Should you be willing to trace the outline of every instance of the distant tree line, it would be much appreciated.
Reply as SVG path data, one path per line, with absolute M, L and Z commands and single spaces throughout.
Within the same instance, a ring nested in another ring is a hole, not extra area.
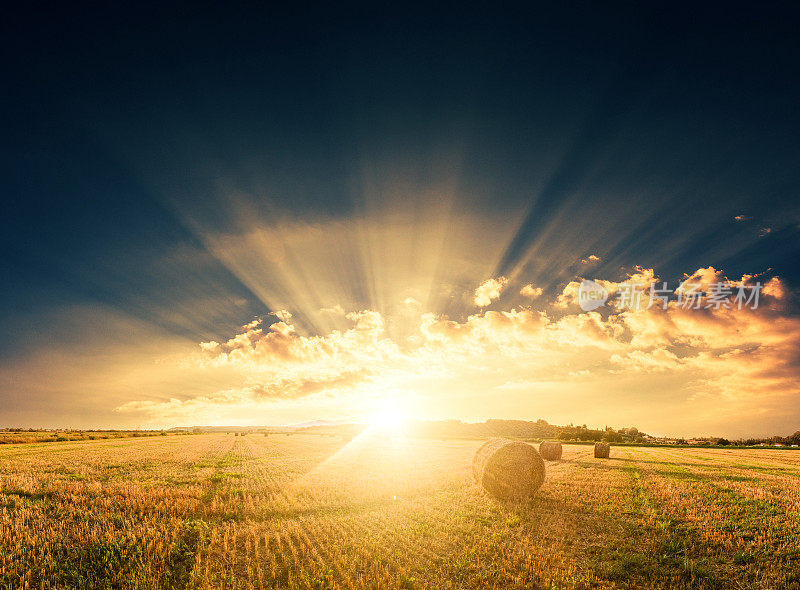
M 682 438 L 657 438 L 640 431 L 636 426 L 617 428 L 607 426 L 602 429 L 589 428 L 586 424 L 553 425 L 542 419 L 534 421 L 498 419 L 490 419 L 480 423 L 468 423 L 457 420 L 425 421 L 413 421 L 405 426 L 408 433 L 435 438 L 478 438 L 501 437 L 536 440 L 553 439 L 564 441 L 594 442 L 601 441 L 619 444 L 625 443 L 644 444 L 670 444 L 700 446 L 722 446 L 731 445 L 756 446 L 761 444 L 800 445 L 800 430 L 787 437 L 775 436 L 767 438 L 753 438 L 734 440 L 716 437 L 694 438 L 689 441 Z M 306 427 L 295 430 L 310 434 L 353 437 L 369 426 L 365 424 L 338 424 Z
M 569 425 L 565 426 L 552 425 L 542 419 L 535 421 L 495 419 L 490 419 L 481 423 L 465 423 L 458 420 L 430 421 L 419 421 L 409 425 L 409 429 L 419 435 L 435 437 L 459 437 L 470 438 L 503 437 L 526 439 L 558 439 L 564 441 L 603 441 L 620 443 L 625 442 L 643 442 L 646 436 L 635 427 L 616 429 L 608 427 L 602 430 L 588 428 L 585 424 L 580 426 Z M 310 428 L 305 430 L 313 432 L 316 428 Z
M 740 439 L 733 441 L 729 441 L 723 438 L 716 442 L 721 445 L 728 445 L 730 444 L 746 446 L 754 446 L 764 444 L 795 445 L 800 446 L 800 431 L 798 431 L 788 437 L 774 436 L 767 438 L 754 438 Z

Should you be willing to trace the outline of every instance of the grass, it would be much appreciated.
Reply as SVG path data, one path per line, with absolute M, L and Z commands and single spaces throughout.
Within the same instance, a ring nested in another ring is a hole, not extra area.
M 165 431 L 68 431 L 64 432 L 41 430 L 11 430 L 5 429 L 0 431 L 0 444 L 36 444 L 58 442 L 57 443 L 93 440 L 102 440 L 124 438 L 135 438 L 155 436 L 169 436 Z
M 143 589 L 280 588 L 521 588 L 800 588 L 800 492 L 796 485 L 800 455 L 769 449 L 614 448 L 610 460 L 594 460 L 590 446 L 564 444 L 563 461 L 547 463 L 547 480 L 534 498 L 522 503 L 500 503 L 483 496 L 472 482 L 470 461 L 478 442 L 412 439 L 367 433 L 349 443 L 339 438 L 312 436 L 236 437 L 224 434 L 116 439 L 113 445 L 102 441 L 74 441 L 67 445 L 3 445 L 0 449 L 0 588 L 139 588 Z

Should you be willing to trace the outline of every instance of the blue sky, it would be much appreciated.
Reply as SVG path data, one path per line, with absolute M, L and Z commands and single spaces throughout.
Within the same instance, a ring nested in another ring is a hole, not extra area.
M 596 255 L 591 277 L 620 282 L 641 266 L 675 283 L 709 266 L 733 280 L 749 274 L 781 279 L 781 321 L 795 318 L 800 222 L 798 46 L 790 10 L 592 9 L 576 6 L 523 13 L 434 10 L 279 12 L 224 8 L 19 11 L 5 24 L 3 202 L 0 279 L 0 361 L 5 421 L 28 425 L 170 424 L 183 418 L 173 407 L 169 419 L 119 412 L 128 403 L 190 400 L 257 385 L 249 375 L 204 377 L 152 370 L 206 342 L 226 342 L 256 318 L 287 310 L 297 338 L 324 338 L 356 328 L 347 313 L 380 313 L 385 337 L 403 351 L 423 344 L 424 313 L 466 324 L 476 312 L 472 294 L 481 283 L 501 276 L 511 280 L 505 296 L 529 283 L 543 289 L 541 302 L 499 298 L 503 311 L 547 308 L 571 281 L 588 273 L 581 261 Z M 260 422 L 355 415 L 372 401 L 363 391 L 345 404 L 318 374 L 304 404 L 270 399 Z M 538 418 L 537 406 L 508 399 L 499 417 Z M 650 401 L 631 399 L 625 420 L 648 420 Z M 490 418 L 491 404 L 476 401 L 463 419 Z M 430 417 L 457 414 L 458 404 L 431 403 Z M 423 407 L 435 383 L 415 390 L 403 381 Z M 768 431 L 773 423 L 766 419 L 736 432 Z M 650 429 L 673 430 L 654 419 Z M 353 373 L 340 368 L 333 381 Z

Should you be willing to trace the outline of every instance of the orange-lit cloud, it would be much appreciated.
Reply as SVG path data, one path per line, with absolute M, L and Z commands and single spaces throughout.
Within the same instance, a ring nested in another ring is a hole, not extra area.
M 789 430 L 800 417 L 796 401 L 800 391 L 800 319 L 789 313 L 794 295 L 779 278 L 747 275 L 732 284 L 763 285 L 759 308 L 683 309 L 673 299 L 665 310 L 656 305 L 635 310 L 609 305 L 585 314 L 574 302 L 580 276 L 566 283 L 554 298 L 525 296 L 530 281 L 498 281 L 485 294 L 494 307 L 461 315 L 438 312 L 410 296 L 400 300 L 397 316 L 334 304 L 318 313 L 330 315 L 337 326 L 318 333 L 307 333 L 288 309 L 249 321 L 225 338 L 195 341 L 154 333 L 150 327 L 111 313 L 100 316 L 98 310 L 70 311 L 67 316 L 87 330 L 102 326 L 110 339 L 76 351 L 55 347 L 0 370 L 0 384 L 8 388 L 24 382 L 26 395 L 38 404 L 48 403 L 64 416 L 79 390 L 100 416 L 112 411 L 123 426 L 216 423 L 262 424 L 296 422 L 316 417 L 345 418 L 363 416 L 378 398 L 400 399 L 414 406 L 417 417 L 481 420 L 491 417 L 544 418 L 554 423 L 633 424 L 654 433 L 744 435 Z M 615 280 L 596 279 L 613 293 L 626 281 L 661 282 L 654 269 L 635 267 Z M 685 273 L 682 282 L 727 280 L 722 270 L 708 267 Z M 477 293 L 467 285 L 462 293 L 468 305 Z
M 531 299 L 535 299 L 541 296 L 544 290 L 540 287 L 537 287 L 532 284 L 527 284 L 520 289 L 520 294 L 524 297 Z
M 504 277 L 499 277 L 490 279 L 481 284 L 475 291 L 474 301 L 476 306 L 481 307 L 485 307 L 489 305 L 495 300 L 500 297 L 502 290 L 509 281 Z
M 288 312 L 278 312 L 269 320 L 252 321 L 225 342 L 203 342 L 186 366 L 192 370 L 215 371 L 224 368 L 240 370 L 241 386 L 180 400 L 130 402 L 119 407 L 121 412 L 153 416 L 212 415 L 216 405 L 231 413 L 234 407 L 263 408 L 288 400 L 295 404 L 324 404 L 336 399 L 346 406 L 345 415 L 358 415 L 358 404 L 387 392 L 422 399 L 423 417 L 453 416 L 476 419 L 491 416 L 492 400 L 527 417 L 541 416 L 566 422 L 576 415 L 605 423 L 637 423 L 641 428 L 671 433 L 713 431 L 732 435 L 755 427 L 753 420 L 776 419 L 780 400 L 799 394 L 800 321 L 770 304 L 789 296 L 784 284 L 777 277 L 770 279 L 759 309 L 683 309 L 672 300 L 666 310 L 656 306 L 636 310 L 607 307 L 605 312 L 586 313 L 564 307 L 569 285 L 545 312 L 516 306 L 506 310 L 484 310 L 457 320 L 420 310 L 415 331 L 407 340 L 397 342 L 385 332 L 386 319 L 373 310 L 346 313 L 349 328 L 309 337 L 298 333 Z M 686 280 L 708 281 L 725 278 L 721 271 L 708 267 L 685 275 Z M 653 269 L 636 268 L 627 274 L 630 281 L 658 281 Z M 611 291 L 623 282 L 607 281 Z M 489 293 L 500 293 L 500 282 Z M 723 415 L 729 424 L 717 423 Z

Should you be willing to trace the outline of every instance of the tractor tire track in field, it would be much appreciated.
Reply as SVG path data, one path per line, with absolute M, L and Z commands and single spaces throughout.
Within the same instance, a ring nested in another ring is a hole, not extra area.
M 798 581 L 791 572 L 798 557 L 797 540 L 800 536 L 798 514 L 787 510 L 778 503 L 752 496 L 747 488 L 737 487 L 740 482 L 727 476 L 729 469 L 724 470 L 699 462 L 693 464 L 690 457 L 683 456 L 684 462 L 678 464 L 673 453 L 661 450 L 652 450 L 639 456 L 642 472 L 648 474 L 647 485 L 653 495 L 658 497 L 671 518 L 682 521 L 690 527 L 693 539 L 691 553 L 701 560 L 704 569 L 712 571 L 730 587 L 734 575 L 741 583 L 744 576 L 749 587 L 794 587 Z M 745 572 L 739 571 L 744 564 L 759 564 Z M 720 560 L 720 555 L 729 555 L 732 559 L 726 562 Z
M 198 509 L 198 514 L 202 514 L 203 518 L 184 520 L 183 529 L 170 553 L 170 561 L 168 574 L 163 581 L 163 590 L 185 590 L 189 588 L 193 579 L 197 562 L 197 556 L 204 533 L 208 526 L 206 521 L 210 505 L 220 484 L 219 474 L 228 463 L 238 441 L 234 441 L 229 445 L 223 443 L 221 448 L 229 447 L 222 456 L 213 461 L 213 471 L 206 490 L 201 497 Z M 206 455 L 217 455 L 216 448 Z
M 651 488 L 650 474 L 636 459 L 639 453 L 618 447 L 610 459 L 600 460 L 581 458 L 578 463 L 588 469 L 601 473 L 618 473 L 624 478 L 609 500 L 595 507 L 606 519 L 622 530 L 611 543 L 598 547 L 592 554 L 592 565 L 600 580 L 606 580 L 622 587 L 639 587 L 720 589 L 725 587 L 721 579 L 705 565 L 705 557 L 693 550 L 694 527 L 689 522 L 677 516 Z M 609 475 L 603 475 L 601 480 L 606 481 Z

